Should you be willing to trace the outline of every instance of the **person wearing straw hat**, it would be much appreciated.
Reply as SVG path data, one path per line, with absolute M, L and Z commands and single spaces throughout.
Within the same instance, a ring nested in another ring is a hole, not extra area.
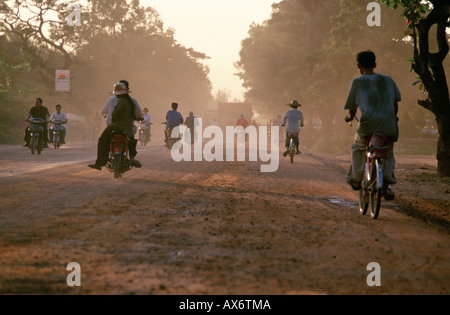
M 134 121 L 137 120 L 135 109 L 135 104 L 129 95 L 129 91 L 124 83 L 115 83 L 113 92 L 111 94 L 116 96 L 118 99 L 111 116 L 112 121 L 112 125 L 107 126 L 98 141 L 98 146 L 97 159 L 95 164 L 87 165 L 94 169 L 101 170 L 101 168 L 107 164 L 109 153 L 109 147 L 111 140 L 113 131 L 116 130 L 124 131 L 127 136 L 131 139 L 129 147 L 130 149 L 130 160 L 133 166 L 137 168 L 142 167 L 141 163 L 135 159 L 136 151 L 133 152 L 131 143 L 134 141 L 134 134 L 133 129 Z
M 288 106 L 292 107 L 292 110 L 288 111 L 283 118 L 283 122 L 282 126 L 286 128 L 286 140 L 285 145 L 287 149 L 289 149 L 290 141 L 289 134 L 290 133 L 298 134 L 294 139 L 294 143 L 296 147 L 296 154 L 300 154 L 299 147 L 299 139 L 300 127 L 304 127 L 304 120 L 302 112 L 297 109 L 302 106 L 297 100 L 293 100 Z M 284 158 L 289 154 L 289 150 L 288 150 L 283 153 Z

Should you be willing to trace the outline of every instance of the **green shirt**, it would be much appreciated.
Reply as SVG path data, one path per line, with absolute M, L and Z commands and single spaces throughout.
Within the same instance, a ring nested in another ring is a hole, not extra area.
M 29 114 L 34 118 L 39 118 L 45 120 L 47 119 L 47 116 L 50 116 L 49 112 L 47 107 L 41 106 L 39 107 L 35 106 L 30 109 Z
M 359 108 L 361 112 L 361 116 L 358 131 L 359 136 L 362 138 L 372 135 L 374 133 L 379 133 L 390 138 L 393 141 L 397 141 L 399 137 L 398 127 L 394 103 L 401 101 L 401 94 L 393 79 L 388 76 L 380 74 L 373 74 L 371 75 L 363 75 L 353 80 L 352 84 L 345 107 L 348 110 L 356 110 Z

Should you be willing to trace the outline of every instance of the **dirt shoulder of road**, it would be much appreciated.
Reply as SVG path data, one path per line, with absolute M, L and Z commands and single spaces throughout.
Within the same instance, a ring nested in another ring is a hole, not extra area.
M 394 202 L 396 210 L 409 216 L 420 219 L 424 221 L 440 225 L 450 229 L 450 178 L 441 177 L 437 175 L 437 161 L 435 156 L 431 155 L 396 155 L 396 164 L 395 175 L 398 183 L 390 188 L 397 194 Z M 335 156 L 335 161 L 340 168 L 342 168 L 342 172 L 346 173 L 351 160 L 350 155 L 342 152 Z M 322 159 L 326 159 L 327 155 L 324 153 Z M 314 154 L 321 157 L 323 154 Z
M 444 178 L 437 175 L 437 162 L 435 156 L 397 156 L 396 177 L 399 183 L 393 188 L 396 193 L 396 198 L 395 202 L 398 206 L 398 210 L 408 215 L 421 219 L 425 221 L 439 224 L 450 228 L 450 216 L 449 212 L 450 206 L 450 178 Z

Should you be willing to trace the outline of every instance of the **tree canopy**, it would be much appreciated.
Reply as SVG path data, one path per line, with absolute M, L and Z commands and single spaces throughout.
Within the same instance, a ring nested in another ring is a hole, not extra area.
M 303 105 L 302 109 L 310 126 L 315 118 L 322 121 L 322 127 L 324 146 L 329 147 L 328 140 L 339 137 L 349 129 L 342 121 L 344 105 L 352 79 L 359 75 L 355 57 L 358 52 L 369 49 L 377 54 L 377 71 L 393 77 L 403 94 L 403 101 L 400 107 L 401 126 L 404 134 L 414 135 L 418 129 L 423 127 L 426 118 L 432 116 L 417 108 L 408 105 L 423 94 L 411 84 L 418 79 L 410 70 L 410 66 L 406 60 L 410 57 L 410 51 L 413 46 L 412 41 L 406 38 L 405 29 L 406 24 L 398 12 L 381 6 L 381 26 L 370 27 L 366 19 L 371 12 L 367 8 L 367 4 L 357 0 L 323 1 L 313 1 L 284 0 L 273 6 L 273 11 L 270 19 L 259 25 L 252 25 L 247 38 L 243 41 L 239 60 L 236 64 L 244 86 L 247 90 L 247 101 L 256 104 L 258 112 L 269 117 L 286 112 L 285 103 L 297 98 Z
M 204 61 L 209 58 L 204 54 L 176 42 L 173 29 L 165 29 L 163 22 L 155 8 L 141 6 L 139 0 L 88 0 L 81 8 L 81 26 L 70 26 L 66 20 L 71 12 L 67 7 L 67 1 L 50 0 L 3 1 L 0 7 L 0 39 L 3 45 L 0 60 L 2 74 L 8 72 L 2 78 L 0 90 L 12 93 L 26 83 L 37 92 L 33 97 L 22 95 L 24 103 L 33 104 L 34 96 L 53 102 L 63 103 L 78 114 L 88 116 L 94 111 L 100 111 L 115 83 L 122 79 L 128 80 L 134 97 L 145 107 L 149 107 L 155 116 L 163 115 L 173 101 L 180 102 L 180 109 L 200 111 L 208 107 L 213 100 L 211 93 L 211 83 L 208 78 L 209 70 Z M 71 93 L 54 92 L 56 69 L 71 71 Z M 9 81 L 7 90 L 5 80 L 9 77 L 16 78 Z M 22 76 L 14 76 L 20 67 Z

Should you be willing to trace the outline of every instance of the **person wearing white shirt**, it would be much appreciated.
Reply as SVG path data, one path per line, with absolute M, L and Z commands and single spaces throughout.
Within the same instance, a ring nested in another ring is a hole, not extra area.
M 151 139 L 151 132 L 152 118 L 149 112 L 148 108 L 144 108 L 143 113 L 144 113 L 142 117 L 143 119 L 142 123 L 146 125 L 147 127 L 146 131 L 147 135 L 147 141 L 150 141 Z
M 101 113 L 105 118 L 106 116 L 106 124 L 107 126 L 111 126 L 113 124 L 112 119 L 112 113 L 118 101 L 118 98 L 114 95 L 112 95 L 105 104 L 102 109 Z M 132 100 L 135 105 L 135 109 L 136 117 L 138 118 L 142 117 L 142 110 L 136 99 L 135 100 L 132 96 L 131 98 Z M 120 83 L 124 83 L 127 89 L 129 89 L 128 84 L 128 82 L 124 80 L 121 80 Z
M 61 144 L 65 144 L 66 129 L 66 125 L 68 121 L 67 115 L 63 112 L 61 111 L 62 107 L 59 103 L 55 107 L 56 111 L 51 116 L 49 121 L 53 123 L 58 120 L 63 122 L 63 123 L 59 125 L 61 126 L 63 131 L 62 132 Z M 53 132 L 51 127 L 48 131 L 49 133 L 49 142 L 53 144 Z

